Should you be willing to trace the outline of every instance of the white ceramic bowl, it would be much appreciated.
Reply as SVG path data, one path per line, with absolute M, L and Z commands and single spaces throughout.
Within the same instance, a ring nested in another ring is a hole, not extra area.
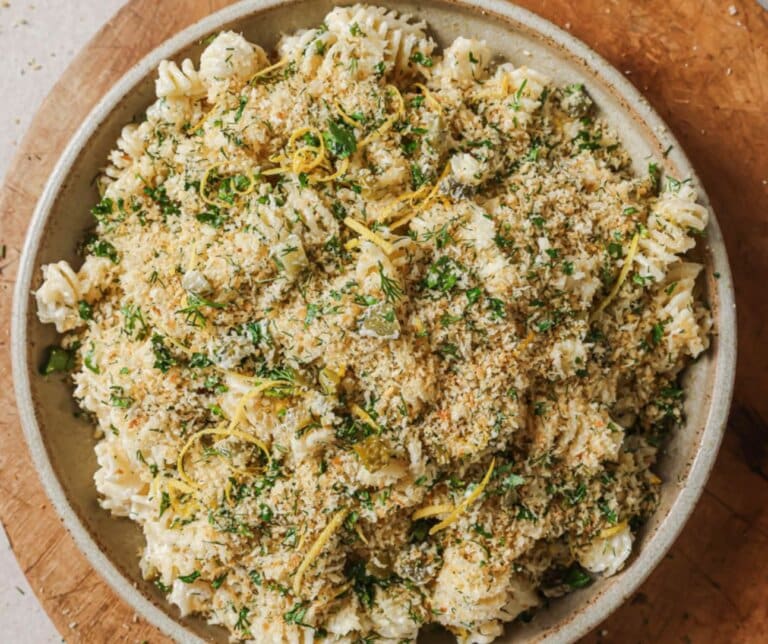
M 227 641 L 224 631 L 207 627 L 201 619 L 182 619 L 153 586 L 141 579 L 136 555 L 143 539 L 137 526 L 126 519 L 115 519 L 99 508 L 92 476 L 96 468 L 91 425 L 77 416 L 67 379 L 36 375 L 43 348 L 56 340 L 52 328 L 38 323 L 30 292 L 40 284 L 40 265 L 63 258 L 77 264 L 76 247 L 92 223 L 89 208 L 98 199 L 91 183 L 124 124 L 152 103 L 154 70 L 163 58 L 198 57 L 202 38 L 223 28 L 234 29 L 269 50 L 281 33 L 318 24 L 333 3 L 326 0 L 247 0 L 213 15 L 177 35 L 137 64 L 102 100 L 75 135 L 57 165 L 36 208 L 25 245 L 16 287 L 12 325 L 12 353 L 18 405 L 29 448 L 48 493 L 80 548 L 113 588 L 140 614 L 179 641 Z M 660 472 L 664 480 L 660 507 L 640 533 L 632 560 L 622 573 L 554 602 L 529 624 L 511 627 L 502 642 L 565 642 L 575 640 L 604 619 L 637 588 L 665 554 L 683 526 L 700 495 L 718 451 L 732 393 L 735 364 L 736 330 L 733 291 L 725 247 L 714 215 L 697 258 L 706 264 L 705 289 L 718 332 L 709 351 L 689 368 L 685 376 L 687 423 L 671 440 L 660 463 Z M 697 177 L 679 145 L 652 108 L 622 75 L 586 46 L 541 18 L 501 0 L 478 0 L 472 3 L 437 0 L 418 2 L 380 0 L 382 4 L 424 17 L 441 45 L 460 35 L 485 38 L 498 54 L 517 64 L 528 64 L 560 82 L 584 81 L 605 116 L 618 128 L 639 172 L 644 172 L 650 155 L 662 162 L 662 152 L 673 146 L 662 164 L 676 177 Z M 701 203 L 709 204 L 699 184 Z

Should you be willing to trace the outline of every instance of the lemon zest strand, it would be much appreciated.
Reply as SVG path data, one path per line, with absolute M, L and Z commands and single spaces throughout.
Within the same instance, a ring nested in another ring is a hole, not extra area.
M 267 170 L 261 171 L 261 176 L 272 176 L 274 175 L 283 174 L 290 169 L 280 166 L 275 168 L 271 168 Z
M 349 125 L 354 128 L 360 127 L 360 124 L 351 117 L 348 114 L 339 103 L 338 101 L 334 101 L 334 104 L 342 120 Z
M 179 496 L 185 494 L 194 495 L 195 489 L 181 481 L 175 480 L 170 480 L 166 482 L 166 488 L 170 504 L 175 513 L 183 517 L 187 517 L 193 512 L 201 507 L 200 503 L 196 499 L 192 498 L 182 503 L 179 502 Z
M 429 185 L 425 184 L 415 191 L 405 192 L 391 200 L 388 206 L 381 213 L 378 218 L 379 221 L 384 221 L 388 218 L 390 213 L 397 209 L 400 204 L 405 201 L 413 201 L 419 198 L 422 194 L 430 189 Z
M 427 103 L 431 104 L 434 109 L 441 110 L 442 106 L 440 102 L 423 83 L 415 83 L 414 85 L 420 90 L 424 96 Z
M 414 512 L 411 519 L 415 521 L 420 519 L 449 513 L 453 510 L 453 506 L 450 504 L 439 504 L 435 505 L 426 506 Z
M 289 148 L 295 145 L 298 138 L 307 134 L 311 134 L 318 139 L 318 146 L 308 145 L 295 151 L 292 157 L 292 171 L 297 174 L 301 172 L 308 172 L 314 169 L 323 163 L 326 159 L 326 148 L 324 139 L 321 132 L 316 127 L 304 127 L 296 129 L 291 135 L 286 147 Z M 315 157 L 310 161 L 302 164 L 298 162 L 298 157 L 305 156 L 311 152 Z
M 334 591 L 331 596 L 331 599 L 334 599 L 342 595 L 346 592 L 353 586 L 353 582 L 347 582 Z
M 249 400 L 266 390 L 276 386 L 292 385 L 291 381 L 283 380 L 264 380 L 244 394 L 240 399 L 226 431 L 234 431 L 238 424 L 242 421 L 245 414 L 245 406 Z
M 199 191 L 200 198 L 207 204 L 219 207 L 221 203 L 210 198 L 206 194 L 206 189 L 211 172 L 215 169 L 217 169 L 222 166 L 226 162 L 221 162 L 209 166 L 203 176 L 203 179 L 200 184 Z
M 355 403 L 350 404 L 350 409 L 354 415 L 364 422 L 368 424 L 372 427 L 376 429 L 380 429 L 379 425 L 376 422 L 365 410 Z
M 355 523 L 354 525 L 354 529 L 359 538 L 367 545 L 369 542 L 367 538 L 365 536 L 359 523 Z
M 380 127 L 375 130 L 358 143 L 358 151 L 374 140 L 380 137 L 390 129 L 394 124 L 405 112 L 405 102 L 399 90 L 393 85 L 388 85 L 384 88 L 395 94 L 398 104 L 396 111 L 384 121 Z
M 223 424 L 216 428 L 202 430 L 192 435 L 181 449 L 177 458 L 177 470 L 181 478 L 187 484 L 199 490 L 198 484 L 185 473 L 183 461 L 186 454 L 190 448 L 200 437 L 208 435 L 216 435 L 226 437 L 232 436 L 255 445 L 264 453 L 268 460 L 271 460 L 271 456 L 265 443 L 253 435 L 236 429 L 245 412 L 245 405 L 250 398 L 272 387 L 292 383 L 282 380 L 267 380 L 261 382 L 242 396 L 228 427 L 224 428 Z
M 456 521 L 461 513 L 463 513 L 483 492 L 491 478 L 495 465 L 495 458 L 492 460 L 487 472 L 478 486 L 473 490 L 471 494 L 458 504 L 448 516 L 430 529 L 429 534 L 433 535 L 447 527 Z
M 333 174 L 322 177 L 317 178 L 316 181 L 321 183 L 335 180 L 346 174 L 349 167 L 350 163 L 348 158 L 344 158 L 339 165 L 337 169 Z
M 364 224 L 350 217 L 346 217 L 344 220 L 345 225 L 346 225 L 362 237 L 380 247 L 387 255 L 391 255 L 395 250 L 392 244 L 367 228 Z
M 295 550 L 299 551 L 301 550 L 306 540 L 307 532 L 306 528 L 306 524 L 302 524 L 302 531 L 301 536 Z
M 617 280 L 607 297 L 599 305 L 591 317 L 593 319 L 599 315 L 617 295 L 622 285 L 626 279 L 631 268 L 637 249 L 640 235 L 636 232 L 630 244 L 630 247 Z
M 512 355 L 516 356 L 519 351 L 521 351 L 527 347 L 535 337 L 535 333 L 532 329 L 518 344 L 513 350 Z
M 277 69 L 278 69 L 290 63 L 290 59 L 286 57 L 269 66 L 266 67 L 259 71 L 249 80 L 249 84 L 258 78 L 268 74 Z
M 442 182 L 448 174 L 450 170 L 450 163 L 447 163 L 445 167 L 428 194 L 421 203 L 416 206 L 412 211 L 389 225 L 390 230 L 394 230 L 407 223 L 414 217 L 425 209 L 436 195 Z
M 254 436 L 245 432 L 239 430 L 219 429 L 203 429 L 190 437 L 182 449 L 177 459 L 177 471 L 184 482 L 196 489 L 199 489 L 199 485 L 192 479 L 186 473 L 183 466 L 183 460 L 187 452 L 197 439 L 207 435 L 238 438 L 246 442 L 250 442 L 260 448 L 263 453 L 269 457 L 269 452 L 266 444 Z
M 336 513 L 322 531 L 307 553 L 296 572 L 294 578 L 292 587 L 294 595 L 298 596 L 300 592 L 303 579 L 306 572 L 314 561 L 318 558 L 327 543 L 333 534 L 342 524 L 350 511 L 346 509 L 342 509 Z
M 599 537 L 602 539 L 606 539 L 611 537 L 623 531 L 627 526 L 627 521 L 622 521 L 615 525 L 605 529 L 600 532 Z
M 204 114 L 192 128 L 186 131 L 195 133 L 199 128 L 205 124 L 210 117 L 220 105 L 217 101 L 205 114 Z

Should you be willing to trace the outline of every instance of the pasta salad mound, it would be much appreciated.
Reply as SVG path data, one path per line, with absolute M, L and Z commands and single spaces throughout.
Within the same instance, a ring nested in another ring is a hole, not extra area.
M 691 183 L 663 177 L 653 162 L 641 177 L 582 83 L 559 86 L 534 69 L 496 60 L 486 42 L 460 37 L 441 51 L 420 21 L 382 8 L 359 5 L 332 9 L 321 25 L 282 37 L 273 56 L 233 31 L 215 34 L 198 61 L 160 63 L 155 100 L 140 122 L 125 125 L 100 179 L 94 231 L 83 243 L 84 262 L 77 272 L 65 261 L 45 265 L 37 299 L 39 318 L 63 334 L 61 346 L 51 348 L 44 372 L 71 371 L 76 401 L 97 427 L 95 484 L 103 509 L 139 524 L 146 540 L 138 565 L 183 615 L 198 613 L 239 640 L 259 642 L 413 642 L 425 624 L 440 624 L 461 642 L 486 643 L 501 635 L 506 622 L 533 617 L 536 606 L 622 570 L 638 529 L 656 507 L 662 482 L 653 470 L 659 448 L 682 419 L 681 371 L 708 346 L 712 322 L 696 283 L 702 266 L 685 258 L 708 223 Z

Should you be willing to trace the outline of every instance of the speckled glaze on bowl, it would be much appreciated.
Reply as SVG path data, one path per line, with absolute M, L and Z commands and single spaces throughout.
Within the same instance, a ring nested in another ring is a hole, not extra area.
M 142 113 L 152 101 L 154 70 L 161 59 L 200 55 L 202 38 L 223 28 L 234 29 L 269 50 L 282 33 L 317 24 L 335 3 L 327 0 L 247 0 L 216 13 L 174 37 L 141 61 L 110 91 L 88 117 L 63 153 L 38 203 L 25 244 L 15 294 L 12 322 L 12 357 L 18 406 L 29 448 L 46 489 L 69 531 L 94 567 L 135 610 L 179 642 L 227 641 L 226 633 L 195 618 L 182 620 L 154 586 L 140 578 L 136 553 L 143 542 L 139 527 L 126 519 L 114 519 L 98 506 L 92 475 L 96 468 L 93 429 L 85 419 L 75 417 L 70 385 L 65 378 L 40 377 L 37 370 L 44 347 L 56 341 L 54 330 L 37 322 L 31 291 L 40 285 L 40 265 L 63 258 L 78 266 L 77 246 L 93 223 L 88 210 L 97 198 L 91 182 L 124 124 Z M 666 448 L 658 470 L 665 480 L 659 509 L 639 534 L 632 560 L 622 573 L 558 600 L 527 624 L 510 626 L 500 642 L 546 642 L 551 644 L 573 641 L 603 620 L 641 584 L 672 544 L 694 507 L 717 455 L 731 398 L 735 368 L 736 331 L 733 288 L 725 248 L 714 214 L 696 259 L 706 264 L 704 286 L 717 329 L 711 349 L 685 372 L 687 422 Z M 500 0 L 407 2 L 381 0 L 378 4 L 406 11 L 425 19 L 441 46 L 459 35 L 485 38 L 500 57 L 536 68 L 560 83 L 584 81 L 605 116 L 618 128 L 639 172 L 643 172 L 651 155 L 675 176 L 696 178 L 689 161 L 658 115 L 624 77 L 585 45 L 536 15 Z M 444 633 L 429 633 L 423 641 L 452 641 Z M 708 206 L 707 198 L 699 185 L 700 202 Z M 672 146 L 664 160 L 661 153 Z

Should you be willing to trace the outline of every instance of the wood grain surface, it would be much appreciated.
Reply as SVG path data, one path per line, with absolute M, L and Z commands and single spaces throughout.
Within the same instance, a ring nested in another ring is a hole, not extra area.
M 708 486 L 685 530 L 665 560 L 626 604 L 584 640 L 588 642 L 768 642 L 768 27 L 768 13 L 754 0 L 733 1 L 697 0 L 522 0 L 518 3 L 569 30 L 609 60 L 643 92 L 680 139 L 706 187 L 724 233 L 734 272 L 738 304 L 740 349 L 735 399 L 724 444 Z M 11 295 L 24 234 L 35 203 L 51 169 L 72 133 L 99 98 L 133 63 L 177 31 L 230 2 L 223 0 L 131 0 L 80 53 L 42 106 L 16 156 L 0 196 L 0 243 L 8 248 L 0 264 L 0 502 L 0 515 L 17 557 L 36 594 L 67 642 L 168 642 L 166 638 L 142 620 L 110 590 L 75 547 L 42 490 L 27 453 L 15 411 L 8 354 Z

